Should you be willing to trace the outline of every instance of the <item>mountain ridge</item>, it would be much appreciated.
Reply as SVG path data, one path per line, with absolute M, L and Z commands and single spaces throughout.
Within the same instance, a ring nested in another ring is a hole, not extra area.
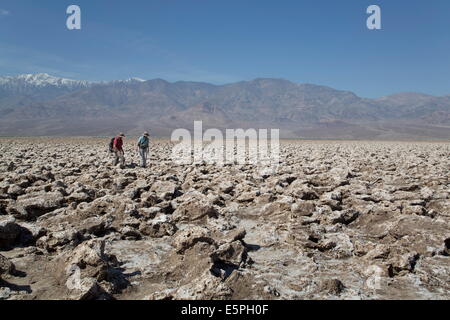
M 181 127 L 191 128 L 194 120 L 204 120 L 204 127 L 233 128 L 280 128 L 282 137 L 297 138 L 333 138 L 352 139 L 362 137 L 366 139 L 447 139 L 450 135 L 450 95 L 441 97 L 411 92 L 404 92 L 373 99 L 360 97 L 351 91 L 339 90 L 330 87 L 305 83 L 295 83 L 285 79 L 263 78 L 221 85 L 190 81 L 169 82 L 162 79 L 145 80 L 137 78 L 105 82 L 91 82 L 66 79 L 40 74 L 19 76 L 20 81 L 7 77 L 0 77 L 0 135 L 76 135 L 87 132 L 92 135 L 109 135 L 119 131 L 139 132 L 146 129 L 152 129 L 154 135 L 170 135 L 171 130 Z M 26 83 L 25 88 L 10 88 L 13 83 L 20 85 Z M 10 80 L 9 85 L 5 85 L 5 78 Z

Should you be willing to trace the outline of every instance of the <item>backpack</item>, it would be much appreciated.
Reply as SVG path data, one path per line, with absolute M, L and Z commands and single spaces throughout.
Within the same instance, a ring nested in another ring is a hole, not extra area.
M 149 138 L 145 136 L 142 136 L 139 140 L 139 147 L 142 148 L 148 148 L 149 144 Z
M 108 146 L 109 146 L 109 151 L 111 152 L 115 151 L 112 149 L 114 149 L 114 145 L 115 137 L 111 139 Z

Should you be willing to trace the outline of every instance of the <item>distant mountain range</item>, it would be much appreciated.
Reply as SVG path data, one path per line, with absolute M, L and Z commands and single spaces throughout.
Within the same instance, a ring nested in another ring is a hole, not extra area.
M 155 136 L 169 136 L 174 129 L 181 128 L 192 129 L 194 120 L 202 120 L 205 128 L 280 128 L 282 138 L 329 139 L 443 139 L 450 140 L 450 96 L 438 97 L 416 93 L 402 93 L 376 99 L 361 98 L 349 91 L 340 91 L 328 87 L 309 84 L 299 84 L 281 79 L 259 79 L 223 85 L 194 82 L 180 82 L 172 83 L 159 79 L 147 81 L 135 78 L 121 81 L 99 82 L 78 81 L 54 77 L 46 74 L 37 74 L 12 77 L 0 77 L 0 136 L 109 136 L 120 131 L 133 135 L 148 129 Z

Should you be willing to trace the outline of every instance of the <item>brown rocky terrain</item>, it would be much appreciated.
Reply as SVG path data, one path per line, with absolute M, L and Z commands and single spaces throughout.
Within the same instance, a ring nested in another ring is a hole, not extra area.
M 122 168 L 112 166 L 107 150 L 107 139 L 60 139 L 2 138 L 0 142 L 0 299 L 415 299 L 450 299 L 450 144 L 417 142 L 340 142 L 282 141 L 282 158 L 278 173 L 261 175 L 252 165 L 230 165 L 222 167 L 204 164 L 176 165 L 170 161 L 171 143 L 162 140 L 153 142 L 150 168 L 144 169 L 136 167 L 137 158 L 132 149 L 134 142 L 126 141 L 127 165 Z

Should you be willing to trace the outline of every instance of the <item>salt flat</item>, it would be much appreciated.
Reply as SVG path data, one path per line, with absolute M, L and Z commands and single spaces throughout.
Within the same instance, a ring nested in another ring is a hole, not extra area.
M 151 149 L 151 165 L 145 169 L 139 168 L 134 139 L 125 140 L 126 167 L 114 167 L 107 151 L 108 138 L 1 138 L 0 144 L 0 299 L 223 299 L 450 299 L 450 142 L 282 141 L 280 165 L 276 173 L 262 175 L 258 168 L 249 164 L 220 166 L 209 164 L 176 165 L 171 160 L 172 144 L 166 140 L 154 140 Z

